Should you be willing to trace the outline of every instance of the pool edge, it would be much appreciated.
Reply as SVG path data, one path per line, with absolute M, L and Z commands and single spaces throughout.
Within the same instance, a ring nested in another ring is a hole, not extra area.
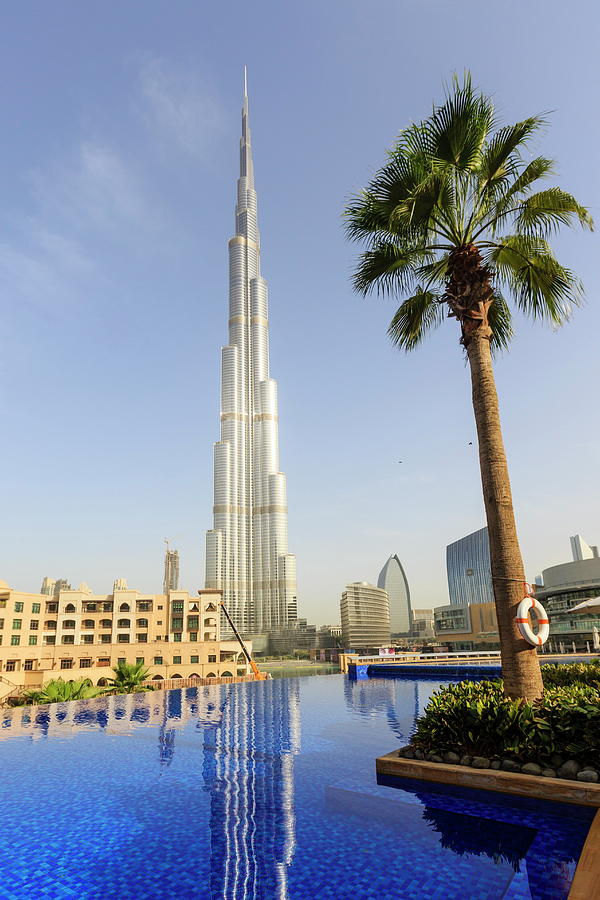
M 576 868 L 568 898 L 568 900 L 600 900 L 600 808 L 596 813 L 591 825 Z
M 592 784 L 562 779 L 511 773 L 497 770 L 482 769 L 403 758 L 398 756 L 396 750 L 376 758 L 376 774 L 396 776 L 459 786 L 556 802 L 568 803 L 600 808 L 600 784 Z M 597 827 L 600 838 L 600 821 Z M 600 853 L 598 859 L 600 865 Z

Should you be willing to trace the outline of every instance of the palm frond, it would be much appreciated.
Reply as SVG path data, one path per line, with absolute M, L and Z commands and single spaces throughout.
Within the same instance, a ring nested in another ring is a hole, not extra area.
M 515 229 L 520 232 L 547 235 L 558 230 L 561 225 L 571 226 L 577 219 L 582 226 L 593 230 L 593 220 L 587 209 L 580 205 L 572 195 L 557 187 L 553 187 L 528 196 L 522 201 L 515 219 Z
M 434 286 L 441 288 L 445 287 L 448 277 L 448 272 L 449 254 L 445 253 L 432 261 L 419 266 L 415 270 L 416 277 L 423 283 L 425 291 Z
M 490 306 L 488 312 L 488 322 L 492 331 L 491 347 L 492 352 L 496 352 L 507 349 L 514 334 L 512 323 L 512 317 L 510 309 L 505 299 L 499 290 L 495 290 L 492 304 Z
M 415 280 L 415 271 L 418 266 L 431 259 L 432 255 L 427 248 L 417 247 L 400 247 L 390 241 L 379 241 L 370 249 L 361 254 L 353 279 L 354 286 L 357 291 L 365 295 L 374 290 L 378 293 L 386 294 L 396 290 L 403 292 L 410 289 Z
M 511 292 L 519 309 L 532 318 L 551 322 L 555 327 L 565 323 L 570 317 L 574 306 L 580 306 L 583 301 L 583 288 L 579 279 L 568 269 L 560 265 L 554 256 L 546 240 L 538 235 L 517 234 L 500 238 L 490 246 L 486 261 L 494 267 L 498 276 Z
M 519 196 L 528 190 L 534 182 L 540 180 L 554 173 L 554 160 L 539 156 L 530 161 L 515 179 L 505 195 L 507 199 Z
M 390 211 L 369 192 L 365 191 L 360 195 L 352 199 L 344 212 L 346 234 L 350 240 L 369 240 L 376 236 L 388 233 Z
M 494 108 L 491 99 L 475 91 L 470 76 L 466 74 L 461 85 L 456 76 L 453 82 L 454 89 L 452 93 L 448 92 L 445 102 L 441 106 L 435 107 L 432 114 L 422 125 L 421 143 L 426 145 L 429 156 L 441 164 L 447 164 L 455 167 L 459 170 L 470 170 L 479 167 L 483 147 L 494 122 Z
M 412 350 L 422 342 L 428 332 L 440 325 L 444 318 L 444 308 L 437 293 L 425 291 L 419 285 L 414 295 L 405 300 L 396 312 L 388 328 L 388 334 L 394 345 L 408 352 Z
M 519 156 L 518 152 L 526 143 L 533 133 L 545 124 L 545 120 L 538 116 L 529 118 L 521 122 L 500 129 L 496 132 L 483 151 L 478 174 L 482 189 L 487 190 L 510 176 L 516 175 Z

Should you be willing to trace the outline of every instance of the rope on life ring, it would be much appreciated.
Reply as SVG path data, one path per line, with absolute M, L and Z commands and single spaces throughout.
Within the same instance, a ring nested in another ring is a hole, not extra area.
M 519 604 L 515 620 L 517 624 L 521 636 L 532 645 L 537 646 L 544 644 L 547 640 L 549 635 L 549 620 L 546 611 L 540 602 L 531 596 L 525 596 Z M 532 629 L 529 622 L 529 610 L 534 608 L 539 628 L 537 635 Z

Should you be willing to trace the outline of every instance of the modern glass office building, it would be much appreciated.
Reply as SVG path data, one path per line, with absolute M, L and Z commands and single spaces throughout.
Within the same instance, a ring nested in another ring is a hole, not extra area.
M 381 589 L 385 590 L 388 596 L 391 634 L 410 635 L 412 624 L 412 616 L 409 585 L 403 568 L 397 555 L 393 555 L 388 558 L 379 575 L 377 585 Z
M 494 598 L 492 582 L 488 532 L 487 526 L 462 538 L 447 546 L 446 550 L 447 572 L 450 604 L 472 604 L 493 602 Z

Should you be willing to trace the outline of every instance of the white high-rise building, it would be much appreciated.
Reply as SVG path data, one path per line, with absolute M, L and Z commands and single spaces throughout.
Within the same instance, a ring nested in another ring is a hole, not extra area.
M 206 588 L 222 589 L 224 602 L 236 626 L 243 634 L 261 634 L 293 622 L 297 615 L 295 557 L 288 552 L 286 478 L 279 470 L 277 384 L 269 375 L 269 347 L 267 283 L 260 273 L 260 249 L 248 113 L 248 96 L 245 88 L 242 115 L 242 136 L 240 144 L 240 176 L 237 183 L 237 203 L 235 213 L 235 234 L 229 242 L 229 344 L 222 349 L 221 393 L 221 440 L 214 445 L 214 523 L 206 538 Z
M 164 564 L 163 593 L 168 594 L 170 590 L 178 590 L 179 584 L 179 554 L 177 550 L 171 550 L 167 547 L 165 554 Z
M 347 585 L 341 597 L 340 606 L 342 641 L 345 649 L 368 650 L 389 645 L 391 639 L 389 601 L 388 596 L 385 590 L 365 582 L 356 582 Z

